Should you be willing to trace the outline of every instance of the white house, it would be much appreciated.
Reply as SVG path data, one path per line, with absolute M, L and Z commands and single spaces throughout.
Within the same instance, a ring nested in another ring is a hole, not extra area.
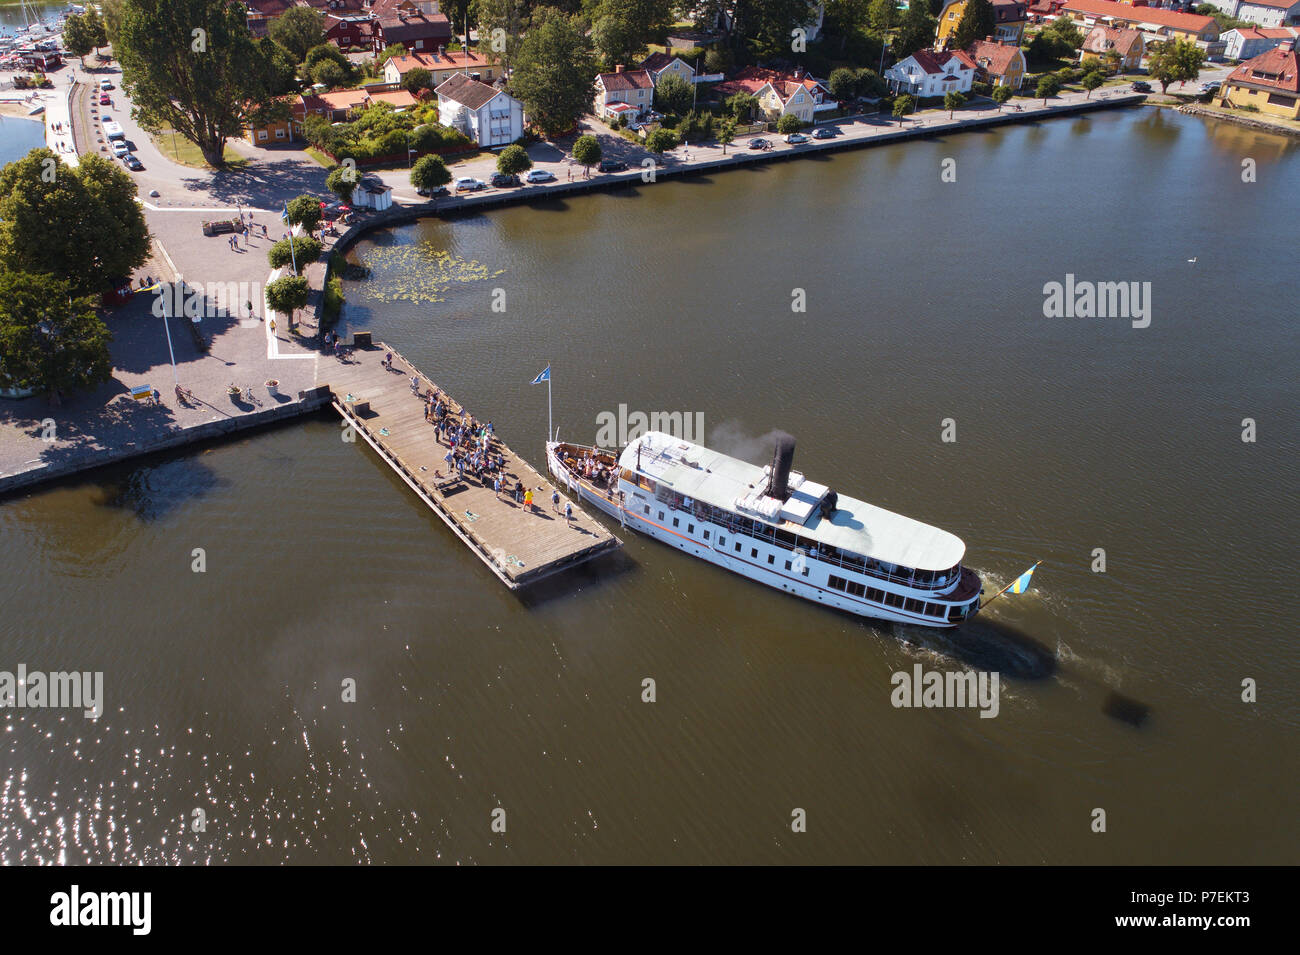
M 392 207 L 392 187 L 385 184 L 377 178 L 365 177 L 353 192 L 352 204 L 356 207 L 373 209 L 377 211 L 383 211 Z
M 1208 0 L 1211 4 L 1236 18 L 1265 27 L 1271 28 L 1294 25 L 1300 25 L 1300 0 Z
M 438 100 L 439 119 L 441 123 L 458 129 L 481 146 L 491 147 L 508 145 L 524 135 L 524 115 L 522 103 L 504 91 L 473 79 L 459 72 L 442 83 L 435 89 Z
M 1247 60 L 1276 47 L 1288 40 L 1300 40 L 1300 27 L 1261 28 L 1243 27 L 1224 32 L 1221 37 L 1225 44 L 1224 57 L 1236 60 Z
M 953 91 L 967 94 L 971 90 L 977 65 L 965 51 L 949 51 L 937 52 L 922 49 L 912 54 L 884 73 L 892 91 L 920 97 L 937 97 Z
M 647 69 L 625 70 L 620 66 L 612 73 L 602 73 L 595 78 L 595 114 L 601 117 L 615 117 L 622 110 L 611 108 L 616 104 L 625 104 L 633 108 L 638 116 L 653 106 L 654 81 Z
M 640 65 L 640 69 L 648 73 L 653 84 L 657 85 L 660 79 L 667 74 L 675 74 L 686 82 L 691 83 L 695 82 L 696 72 L 694 68 L 679 57 L 660 52 L 656 52 L 647 57 Z

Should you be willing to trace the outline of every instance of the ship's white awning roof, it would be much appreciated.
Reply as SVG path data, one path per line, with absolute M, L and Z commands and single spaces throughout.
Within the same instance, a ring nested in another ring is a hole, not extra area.
M 964 542 L 953 534 L 838 492 L 837 507 L 828 519 L 815 512 L 804 524 L 786 519 L 765 520 L 760 514 L 737 508 L 737 501 L 763 492 L 768 481 L 763 468 L 660 432 L 650 432 L 629 444 L 620 457 L 621 467 L 636 470 L 638 446 L 641 450 L 640 471 L 680 494 L 796 534 L 816 543 L 832 546 L 887 563 L 923 570 L 946 570 L 959 564 L 965 552 Z M 807 481 L 785 505 L 787 513 L 800 492 L 821 487 Z

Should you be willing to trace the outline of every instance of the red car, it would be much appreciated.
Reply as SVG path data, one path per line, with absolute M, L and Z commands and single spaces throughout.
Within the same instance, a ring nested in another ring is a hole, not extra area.
M 110 96 L 106 93 L 102 93 L 99 100 L 100 105 L 110 105 L 111 101 Z

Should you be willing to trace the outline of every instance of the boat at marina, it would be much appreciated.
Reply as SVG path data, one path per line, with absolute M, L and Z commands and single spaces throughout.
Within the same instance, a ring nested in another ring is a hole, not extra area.
M 763 468 L 655 430 L 632 441 L 620 453 L 569 443 L 547 442 L 548 468 L 569 490 L 626 526 L 747 578 L 815 602 L 863 616 L 933 627 L 954 627 L 970 619 L 980 608 L 981 578 L 963 564 L 965 543 L 953 534 L 837 492 L 792 470 L 795 441 L 790 435 L 779 435 L 771 464 Z

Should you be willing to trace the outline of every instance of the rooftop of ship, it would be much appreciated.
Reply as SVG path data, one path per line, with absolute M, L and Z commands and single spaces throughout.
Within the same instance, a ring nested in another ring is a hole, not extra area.
M 770 469 L 757 466 L 711 449 L 658 432 L 650 432 L 631 442 L 622 452 L 620 466 L 636 470 L 638 446 L 641 450 L 639 470 L 677 493 L 802 536 L 814 542 L 835 547 L 884 562 L 920 570 L 943 571 L 959 564 L 966 548 L 963 541 L 951 533 L 836 491 L 837 497 L 835 509 L 826 517 L 816 505 L 831 489 L 807 480 L 799 472 L 791 471 L 790 493 L 774 518 L 738 508 L 738 501 L 746 498 L 771 510 L 776 507 L 774 499 L 756 500 L 768 488 Z

